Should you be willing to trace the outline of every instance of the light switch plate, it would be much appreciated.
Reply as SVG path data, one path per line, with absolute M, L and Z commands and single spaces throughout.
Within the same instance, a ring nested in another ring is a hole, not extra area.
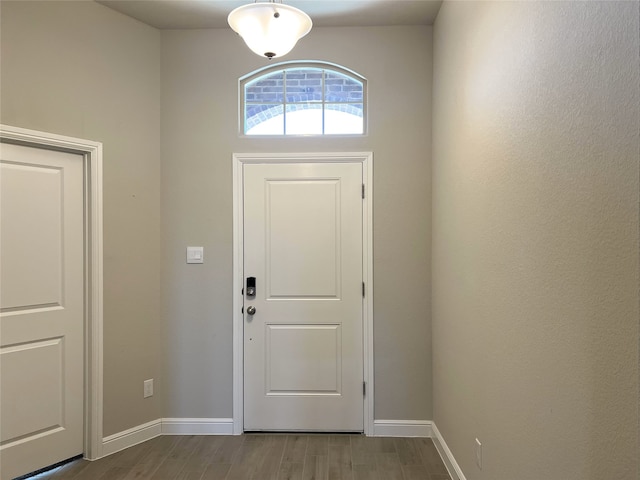
M 202 264 L 204 259 L 203 247 L 188 246 L 187 249 L 187 254 L 186 258 L 187 264 Z

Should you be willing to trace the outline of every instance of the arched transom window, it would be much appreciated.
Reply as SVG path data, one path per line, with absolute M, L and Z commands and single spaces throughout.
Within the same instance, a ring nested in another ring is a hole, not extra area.
M 335 65 L 322 63 L 295 62 L 281 64 L 257 71 L 240 80 L 242 132 L 246 135 L 343 135 L 364 134 L 366 130 L 366 80 L 353 72 Z

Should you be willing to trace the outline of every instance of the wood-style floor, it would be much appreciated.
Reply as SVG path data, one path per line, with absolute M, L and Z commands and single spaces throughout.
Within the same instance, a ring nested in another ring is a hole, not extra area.
M 317 480 L 451 480 L 430 438 L 387 438 L 356 435 L 285 435 L 249 434 L 240 436 L 162 436 L 91 463 L 81 459 L 49 472 L 31 478 L 39 480 L 67 479 L 82 480 Z

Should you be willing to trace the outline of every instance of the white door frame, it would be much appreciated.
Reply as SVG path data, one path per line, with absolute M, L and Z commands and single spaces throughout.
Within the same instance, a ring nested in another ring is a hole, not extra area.
M 244 354 L 243 331 L 244 317 L 242 313 L 243 299 L 242 290 L 244 281 L 243 248 L 244 241 L 243 224 L 243 207 L 244 189 L 242 167 L 246 164 L 287 163 L 361 163 L 363 168 L 363 180 L 365 187 L 365 198 L 363 204 L 363 277 L 366 287 L 365 297 L 363 301 L 363 377 L 366 384 L 366 394 L 364 398 L 364 435 L 373 435 L 374 394 L 373 347 L 373 191 L 373 152 L 331 152 L 329 153 L 234 153 L 232 159 L 233 165 L 233 434 L 238 435 L 243 433 L 244 422 L 243 415 L 244 390 L 243 385 L 243 369 Z
M 84 215 L 84 332 L 84 379 L 85 387 L 84 410 L 84 447 L 83 454 L 86 459 L 93 460 L 100 458 L 102 454 L 103 409 L 103 264 L 102 215 L 102 143 L 26 129 L 0 124 L 0 143 L 10 143 L 71 153 L 81 155 L 84 160 L 84 175 L 83 188 L 85 208 Z

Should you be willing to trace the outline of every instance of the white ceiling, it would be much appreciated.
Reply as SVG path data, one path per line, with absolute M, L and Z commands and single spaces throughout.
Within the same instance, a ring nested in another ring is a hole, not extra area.
M 394 25 L 429 25 L 433 23 L 443 0 L 284 0 L 286 4 L 299 8 L 309 14 L 315 26 L 371 26 Z M 253 0 L 95 0 L 99 3 L 159 29 L 227 28 L 227 16 L 230 11 L 237 7 L 251 2 Z

